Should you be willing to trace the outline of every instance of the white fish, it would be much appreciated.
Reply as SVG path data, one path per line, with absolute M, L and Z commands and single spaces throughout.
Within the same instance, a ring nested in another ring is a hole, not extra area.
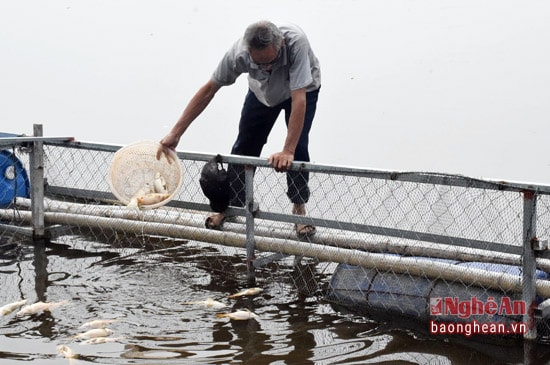
M 206 300 L 198 301 L 185 302 L 181 304 L 198 305 L 203 305 L 208 308 L 218 309 L 226 307 L 227 305 L 221 302 L 214 300 L 211 298 L 207 298 Z
M 102 337 L 106 337 L 114 333 L 112 330 L 105 328 L 95 328 L 97 329 L 93 329 L 86 331 L 86 332 L 75 335 L 74 338 L 79 339 L 88 339 Z
M 117 337 L 118 338 L 112 337 L 94 337 L 96 338 L 91 338 L 80 342 L 80 345 L 100 344 L 105 343 L 112 342 L 116 342 L 121 340 L 123 338 Z
M 25 299 L 18 301 L 7 304 L 1 307 L 0 308 L 0 316 L 3 316 L 9 314 L 15 310 L 16 309 L 25 304 L 26 304 L 27 300 Z
M 65 358 L 74 359 L 78 357 L 78 354 L 74 352 L 71 348 L 65 345 L 60 345 L 58 346 L 57 347 L 58 353 L 64 356 Z
M 135 210 L 139 210 L 140 207 L 139 206 L 138 202 L 137 197 L 132 197 L 132 198 L 129 203 L 128 202 L 127 208 Z
M 166 193 L 147 193 L 147 194 L 135 196 L 131 200 L 127 206 L 130 209 L 139 209 L 143 206 L 153 205 L 161 202 L 166 199 L 170 197 L 170 194 Z
M 90 329 L 104 328 L 106 325 L 118 322 L 118 319 L 108 319 L 106 320 L 94 320 L 87 322 L 80 326 L 80 328 L 92 328 Z
M 68 304 L 69 302 L 65 300 L 60 302 L 44 302 L 40 301 L 30 305 L 27 305 L 20 310 L 15 316 L 19 317 L 27 315 L 31 315 L 46 311 L 50 311 L 55 308 L 64 305 Z
M 156 172 L 155 177 L 153 184 L 155 194 L 156 193 L 160 193 L 164 194 L 168 193 L 168 190 L 166 182 L 164 178 L 160 173 L 161 172 Z
M 134 193 L 127 206 L 128 208 L 133 209 L 138 209 L 140 208 L 140 204 L 138 200 L 138 198 L 145 195 L 150 194 L 154 192 L 149 183 L 145 183 L 144 186 L 143 186 Z
M 234 320 L 246 320 L 259 317 L 256 314 L 248 310 L 239 310 L 231 313 L 220 313 L 216 314 L 217 319 L 218 318 L 228 318 Z
M 167 193 L 150 193 L 137 197 L 137 202 L 139 207 L 143 206 L 144 205 L 152 205 L 163 201 L 171 195 Z
M 255 288 L 250 288 L 246 289 L 234 294 L 228 296 L 227 298 L 233 298 L 243 296 L 252 296 L 257 294 L 263 291 L 263 289 L 258 287 L 253 287 Z

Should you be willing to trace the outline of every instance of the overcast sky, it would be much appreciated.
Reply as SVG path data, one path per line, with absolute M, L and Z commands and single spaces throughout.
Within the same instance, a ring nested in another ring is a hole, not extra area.
M 310 150 L 313 162 L 389 170 L 407 170 L 455 173 L 476 177 L 550 184 L 550 2 L 497 0 L 369 1 L 361 0 L 199 1 L 157 0 L 153 1 L 117 0 L 5 0 L 0 3 L 0 131 L 31 134 L 33 123 L 42 123 L 46 136 L 73 136 L 82 141 L 125 144 L 144 139 L 160 140 L 177 119 L 189 99 L 210 76 L 222 55 L 250 23 L 263 18 L 297 23 L 305 30 L 322 66 L 322 88 L 311 138 Z M 228 153 L 235 138 L 240 110 L 246 90 L 246 76 L 242 76 L 234 86 L 223 88 L 209 107 L 182 138 L 178 150 Z M 286 129 L 281 119 L 264 150 L 264 156 L 281 149 Z

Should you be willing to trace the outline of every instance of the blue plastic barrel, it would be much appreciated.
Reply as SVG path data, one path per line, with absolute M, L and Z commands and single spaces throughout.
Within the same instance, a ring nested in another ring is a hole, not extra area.
M 430 308 L 432 301 L 444 298 L 456 298 L 461 301 L 467 301 L 475 297 L 478 301 L 485 303 L 491 300 L 501 304 L 503 298 L 514 300 L 521 300 L 521 294 L 481 288 L 473 285 L 466 285 L 460 282 L 450 282 L 418 276 L 408 275 L 382 271 L 345 264 L 339 264 L 332 277 L 326 298 L 331 302 L 347 308 L 348 310 L 364 315 L 383 312 L 402 316 L 425 322 L 431 318 Z M 441 262 L 483 270 L 489 272 L 504 273 L 521 277 L 521 267 L 503 264 L 480 262 L 463 262 L 452 260 L 416 257 L 419 260 L 428 260 Z M 521 316 L 480 315 L 475 317 L 477 321 L 522 321 Z M 438 315 L 435 319 L 450 321 L 466 321 L 454 315 Z M 550 274 L 540 270 L 536 270 L 536 278 L 542 280 L 550 280 Z M 543 298 L 537 298 L 538 303 Z
M 0 150 L 0 208 L 5 208 L 10 207 L 16 197 L 30 197 L 30 185 L 27 173 L 21 161 L 13 154 L 7 150 Z

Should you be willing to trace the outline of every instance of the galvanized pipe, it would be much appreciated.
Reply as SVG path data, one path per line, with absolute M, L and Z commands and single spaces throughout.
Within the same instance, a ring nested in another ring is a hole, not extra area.
M 523 289 L 522 278 L 515 275 L 467 267 L 441 262 L 408 257 L 381 254 L 321 245 L 313 243 L 264 237 L 255 237 L 255 247 L 262 252 L 276 252 L 290 255 L 314 257 L 322 261 L 350 264 L 379 270 L 425 277 L 435 280 L 455 281 L 459 280 L 466 284 L 508 292 L 521 293 Z M 246 248 L 246 237 L 241 234 L 220 231 L 203 228 L 194 228 L 173 224 L 150 222 L 145 222 L 116 218 L 90 216 L 75 214 L 46 212 L 45 217 L 46 222 L 50 224 L 62 224 L 93 227 L 144 234 L 163 235 L 170 237 L 187 239 L 241 248 Z M 550 298 L 550 280 L 535 280 L 537 294 L 544 298 Z M 22 211 L 17 218 L 26 221 L 31 221 L 31 213 Z M 0 218 L 12 218 L 9 210 L 0 209 Z
M 310 242 L 324 245 L 382 253 L 390 253 L 408 256 L 423 256 L 463 261 L 476 261 L 497 263 L 511 265 L 521 265 L 521 255 L 512 255 L 498 252 L 465 250 L 460 247 L 446 245 L 442 246 L 435 246 L 419 242 L 413 244 L 385 239 L 370 241 L 357 237 L 353 233 L 327 229 L 318 232 L 314 237 L 310 238 Z M 139 211 L 128 209 L 123 206 L 86 204 L 54 200 L 46 198 L 44 203 L 46 212 L 61 212 L 97 216 L 137 220 L 151 222 L 163 223 L 170 221 L 190 227 L 202 228 L 204 224 L 203 213 L 187 210 L 174 210 L 169 209 Z M 255 210 L 254 215 L 254 236 L 259 236 L 286 239 L 295 239 L 295 232 L 287 223 L 276 223 L 272 221 L 267 224 L 258 219 L 258 214 Z M 246 235 L 246 221 L 225 222 L 224 230 Z M 537 257 L 537 267 L 546 272 L 550 272 L 550 260 Z M 31 204 L 30 199 L 18 198 L 16 203 L 18 207 L 30 208 Z
M 528 331 L 524 334 L 524 338 L 528 340 L 535 340 L 537 336 L 537 329 L 535 324 L 534 311 L 537 305 L 536 302 L 536 260 L 533 247 L 533 243 L 536 238 L 536 201 L 537 195 L 532 191 L 523 191 L 523 243 L 522 276 L 522 298 L 527 306 L 527 312 L 523 316 L 523 322 L 527 325 Z
M 248 282 L 251 286 L 255 284 L 255 269 L 253 263 L 255 256 L 254 218 L 254 192 L 253 188 L 254 174 L 254 167 L 250 165 L 245 165 L 245 186 L 246 208 L 246 241 L 247 263 L 247 276 Z
M 39 139 L 34 141 L 30 157 L 30 170 L 31 202 L 33 237 L 37 239 L 43 239 L 45 235 L 44 212 L 44 158 L 43 141 Z M 42 125 L 36 124 L 33 127 L 33 132 L 35 137 L 42 137 L 43 135 Z

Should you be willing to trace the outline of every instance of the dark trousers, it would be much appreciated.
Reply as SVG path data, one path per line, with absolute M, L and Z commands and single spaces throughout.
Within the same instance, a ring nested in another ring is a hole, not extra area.
M 249 90 L 242 109 L 238 136 L 232 148 L 231 154 L 259 157 L 275 122 L 281 111 L 285 110 L 285 121 L 288 126 L 291 109 L 291 98 L 273 107 L 266 106 L 259 101 L 253 93 Z M 303 128 L 295 151 L 294 160 L 299 161 L 309 162 L 310 158 L 308 149 L 309 139 L 309 134 L 315 114 L 319 91 L 306 92 L 306 110 Z M 303 204 L 309 200 L 310 192 L 308 185 L 309 173 L 298 171 L 287 171 L 287 195 L 292 203 Z M 231 189 L 231 200 L 230 205 L 242 207 L 245 203 L 244 172 L 244 165 L 228 164 L 228 173 Z

